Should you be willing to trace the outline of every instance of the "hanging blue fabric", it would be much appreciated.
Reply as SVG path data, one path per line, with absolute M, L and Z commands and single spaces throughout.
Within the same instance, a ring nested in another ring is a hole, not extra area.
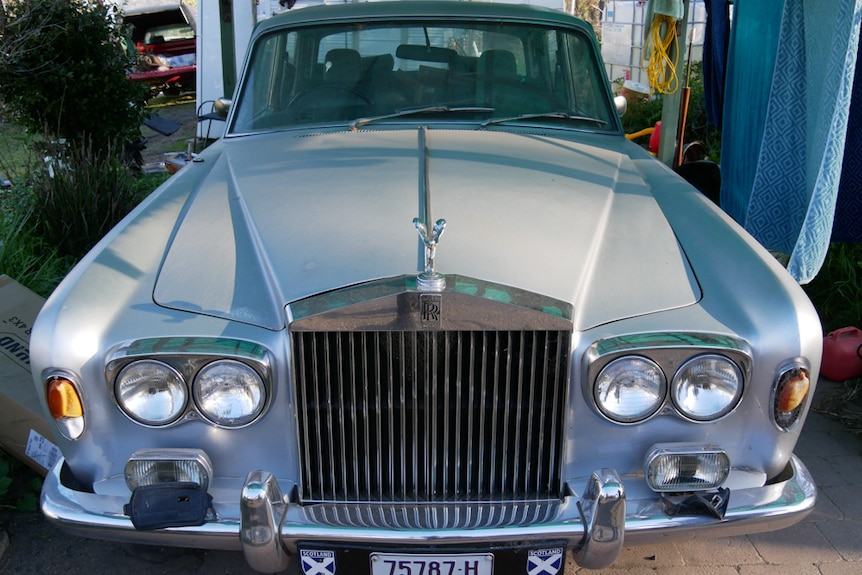
M 727 204 L 735 210 L 734 216 L 768 249 L 790 255 L 788 270 L 799 283 L 809 282 L 818 272 L 828 250 L 841 171 L 858 44 L 862 0 L 837 0 L 828 3 L 785 0 L 773 73 L 766 77 L 769 90 L 761 137 L 743 144 L 751 155 L 744 159 L 735 153 L 721 164 L 737 185 L 751 177 L 751 187 L 727 192 Z M 725 125 L 725 133 L 732 132 L 723 142 L 723 151 L 740 144 L 738 132 L 746 109 L 750 114 L 757 102 L 737 102 L 733 125 Z M 746 189 L 750 189 L 743 214 L 738 211 L 745 201 Z M 742 60 L 734 64 L 739 66 L 748 61 Z M 740 24 L 743 15 L 737 12 Z
M 836 242 L 862 242 L 862 60 L 857 54 L 857 60 L 843 161 L 831 241 Z
M 703 68 L 704 98 L 708 122 L 721 130 L 727 60 L 731 25 L 730 19 L 729 0 L 705 0 L 706 21 L 703 50 Z
M 727 65 L 722 133 L 722 146 L 721 169 L 722 174 L 721 207 L 738 222 L 743 223 L 748 206 L 755 174 L 756 160 L 762 140 L 771 79 L 774 67 L 784 0 L 777 2 L 764 2 L 760 0 L 734 0 L 734 16 Z

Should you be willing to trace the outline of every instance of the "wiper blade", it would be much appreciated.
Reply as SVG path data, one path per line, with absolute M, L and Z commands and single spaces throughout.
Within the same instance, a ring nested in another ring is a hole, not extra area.
M 404 109 L 388 114 L 373 117 L 361 118 L 352 121 L 349 125 L 351 131 L 355 131 L 356 129 L 375 122 L 409 116 L 436 113 L 492 113 L 496 110 L 492 107 L 470 106 L 458 106 L 434 105 L 425 107 Z
M 543 113 L 522 114 L 518 116 L 498 118 L 490 118 L 485 120 L 481 123 L 481 127 L 484 128 L 491 125 L 513 121 L 519 121 L 544 118 L 561 119 L 573 121 L 583 121 L 592 122 L 601 125 L 608 125 L 607 121 L 601 119 L 588 116 L 575 115 L 564 112 L 547 112 Z

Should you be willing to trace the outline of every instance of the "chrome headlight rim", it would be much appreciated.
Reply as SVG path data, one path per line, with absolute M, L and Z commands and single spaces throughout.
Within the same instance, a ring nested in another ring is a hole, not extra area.
M 719 421 L 727 417 L 736 410 L 741 402 L 745 385 L 745 375 L 742 369 L 731 357 L 718 353 L 704 353 L 693 356 L 680 365 L 674 374 L 669 389 L 669 399 L 673 406 L 674 411 L 682 418 L 695 423 L 709 423 Z M 698 415 L 685 408 L 678 399 L 678 390 L 685 372 L 694 364 L 707 360 L 717 360 L 727 364 L 735 374 L 737 381 L 737 387 L 730 400 L 723 408 L 706 415 Z
M 130 362 L 118 371 L 113 387 L 115 401 L 123 414 L 133 421 L 146 427 L 159 428 L 170 426 L 182 420 L 189 407 L 189 392 L 187 383 L 181 372 L 166 362 L 151 358 L 143 358 Z M 153 419 L 145 417 L 135 411 L 122 391 L 123 377 L 134 368 L 139 368 L 143 364 L 152 364 L 164 370 L 169 375 L 174 377 L 177 382 L 177 390 L 181 392 L 182 401 L 176 403 L 181 404 L 179 408 L 171 410 L 171 416 L 160 419 Z
M 628 354 L 614 358 L 600 369 L 592 383 L 592 401 L 599 414 L 607 420 L 619 425 L 635 425 L 643 423 L 651 419 L 661 412 L 667 401 L 668 385 L 667 377 L 661 366 L 654 360 L 644 355 L 636 354 Z M 655 370 L 660 376 L 659 389 L 656 395 L 656 399 L 648 409 L 641 410 L 639 414 L 631 416 L 625 416 L 615 413 L 607 408 L 600 399 L 600 392 L 599 388 L 602 377 L 608 370 L 613 369 L 624 362 L 634 361 L 643 362 L 647 367 Z
M 232 358 L 219 358 L 212 361 L 203 366 L 196 372 L 191 387 L 191 393 L 196 411 L 200 417 L 212 425 L 223 429 L 237 429 L 249 426 L 256 422 L 266 410 L 269 401 L 270 391 L 265 377 L 249 364 Z M 210 409 L 206 407 L 206 402 L 201 387 L 203 377 L 211 370 L 225 365 L 230 366 L 236 366 L 255 376 L 260 396 L 256 403 L 255 407 L 246 414 L 232 421 L 221 419 L 213 414 Z
M 130 340 L 118 344 L 108 352 L 105 365 L 105 383 L 117 409 L 127 418 L 142 427 L 160 429 L 197 422 L 214 427 L 222 427 L 203 416 L 195 403 L 192 393 L 192 383 L 197 373 L 208 364 L 220 360 L 236 360 L 250 366 L 262 380 L 265 397 L 262 411 L 255 421 L 259 420 L 269 408 L 273 398 L 273 375 L 274 357 L 267 347 L 257 341 L 222 337 L 176 336 Z M 120 404 L 116 390 L 116 383 L 119 373 L 133 362 L 151 360 L 167 364 L 182 375 L 188 397 L 184 412 L 171 423 L 152 425 L 130 416 Z

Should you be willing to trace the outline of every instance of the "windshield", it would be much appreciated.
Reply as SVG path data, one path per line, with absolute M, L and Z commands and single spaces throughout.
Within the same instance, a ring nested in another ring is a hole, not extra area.
M 438 118 L 468 121 L 518 121 L 522 115 L 533 123 L 544 122 L 597 131 L 616 129 L 600 66 L 595 58 L 591 39 L 579 31 L 532 24 L 391 22 L 379 23 L 352 23 L 282 30 L 258 40 L 235 109 L 232 133 L 246 133 L 315 124 L 352 123 L 353 128 L 375 121 L 399 121 L 421 114 L 424 120 Z

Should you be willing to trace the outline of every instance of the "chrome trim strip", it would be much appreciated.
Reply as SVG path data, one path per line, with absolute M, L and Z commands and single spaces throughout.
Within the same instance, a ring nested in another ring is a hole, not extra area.
M 286 311 L 290 331 L 383 331 L 426 330 L 419 316 L 419 293 L 416 276 L 400 276 L 357 285 L 307 298 L 287 305 Z M 573 306 L 566 302 L 511 287 L 457 275 L 448 275 L 446 289 L 440 293 L 446 312 L 439 329 L 506 330 L 517 329 L 532 330 L 537 329 L 572 330 Z
M 270 358 L 266 348 L 253 342 L 229 338 L 211 337 L 171 337 L 169 338 L 151 338 L 129 341 L 117 347 L 108 354 L 106 371 L 110 374 L 120 370 L 117 364 L 130 362 L 141 357 L 157 357 L 167 355 L 187 355 L 229 357 L 249 360 L 256 363 L 268 366 Z
M 421 220 L 429 231 L 433 221 L 431 213 L 430 180 L 430 169 L 429 171 L 430 157 L 427 141 L 427 126 L 420 126 L 418 129 L 418 134 L 420 189 L 420 203 L 423 211 L 420 215 Z
M 444 290 L 446 285 L 446 277 L 435 270 L 436 250 L 437 244 L 446 226 L 446 220 L 440 219 L 434 222 L 432 218 L 431 203 L 430 169 L 430 155 L 427 140 L 427 126 L 420 126 L 418 130 L 419 163 L 420 187 L 419 191 L 421 212 L 419 217 L 413 219 L 413 225 L 417 230 L 424 245 L 424 263 L 423 270 L 417 277 L 417 290 L 425 292 L 440 292 Z
M 625 544 L 632 546 L 703 537 L 729 536 L 783 528 L 795 524 L 813 510 L 816 500 L 816 488 L 810 473 L 796 456 L 791 456 L 785 475 L 765 487 L 734 490 L 724 521 L 705 516 L 667 517 L 659 500 L 628 500 L 625 524 Z M 47 475 L 42 491 L 41 508 L 46 517 L 56 525 L 73 534 L 124 542 L 230 550 L 241 550 L 239 497 L 230 497 L 228 502 L 218 499 L 214 502 L 218 518 L 201 526 L 145 531 L 137 531 L 122 510 L 129 496 L 113 496 L 75 491 L 62 484 L 61 478 L 62 459 Z M 290 505 L 280 528 L 282 542 L 288 553 L 296 553 L 298 542 L 331 541 L 354 542 L 366 547 L 378 545 L 426 545 L 467 544 L 487 546 L 499 541 L 521 540 L 525 542 L 558 539 L 566 540 L 570 549 L 581 542 L 584 531 L 574 495 L 563 498 L 558 512 L 551 520 L 526 526 L 461 529 L 394 530 L 338 525 L 321 526 L 309 520 L 309 511 L 298 505 Z
M 590 361 L 612 354 L 629 353 L 644 349 L 671 348 L 702 348 L 716 350 L 725 350 L 738 352 L 749 357 L 752 355 L 750 346 L 744 341 L 738 338 L 727 335 L 698 332 L 645 332 L 603 339 L 596 342 L 589 349 L 588 354 Z

